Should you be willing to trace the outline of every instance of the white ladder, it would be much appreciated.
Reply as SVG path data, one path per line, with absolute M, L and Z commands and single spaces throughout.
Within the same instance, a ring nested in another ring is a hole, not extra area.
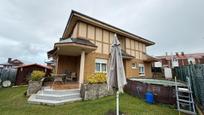
M 182 112 L 189 114 L 196 115 L 195 106 L 194 107 L 194 102 L 192 94 L 191 86 L 189 77 L 187 77 L 187 85 L 186 87 L 182 86 L 178 86 L 177 84 L 177 80 L 175 76 L 175 88 L 176 92 L 177 106 L 177 110 L 179 111 L 179 115 L 181 111 Z

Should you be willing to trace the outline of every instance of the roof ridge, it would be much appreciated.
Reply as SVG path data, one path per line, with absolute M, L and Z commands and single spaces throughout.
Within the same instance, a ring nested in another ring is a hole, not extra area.
M 69 18 L 63 34 L 63 36 L 64 36 L 69 24 L 70 24 L 71 20 L 73 16 L 79 17 L 80 16 L 87 18 L 93 21 L 95 21 L 101 23 L 101 24 L 114 29 L 117 31 L 122 33 L 123 31 L 123 34 L 128 35 L 130 38 L 135 39 L 136 39 L 149 45 L 153 45 L 156 43 L 152 41 L 144 38 L 140 36 L 136 35 L 132 33 L 117 27 L 109 24 L 100 20 L 97 19 L 84 14 L 74 10 L 71 10 L 70 16 Z

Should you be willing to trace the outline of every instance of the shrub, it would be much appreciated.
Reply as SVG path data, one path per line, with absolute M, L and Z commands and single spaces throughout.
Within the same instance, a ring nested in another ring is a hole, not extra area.
M 89 76 L 88 77 L 87 82 L 88 80 L 88 83 L 92 84 L 96 84 L 105 83 L 107 79 L 106 76 L 106 74 L 104 73 L 95 73 Z
M 53 70 L 52 68 L 52 73 L 55 74 L 56 74 L 56 68 L 54 68 Z
M 34 81 L 38 81 L 42 79 L 45 75 L 45 72 L 36 70 L 34 70 L 31 74 L 31 80 Z

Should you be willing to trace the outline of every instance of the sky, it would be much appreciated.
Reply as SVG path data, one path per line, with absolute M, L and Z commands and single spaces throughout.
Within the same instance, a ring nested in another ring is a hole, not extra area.
M 6 62 L 8 57 L 17 58 L 26 63 L 39 63 L 43 64 L 46 59 L 47 61 L 47 51 L 51 50 L 55 42 L 57 42 L 63 33 L 70 14 L 71 10 L 75 10 L 102 21 L 125 30 L 132 33 L 153 41 L 157 44 L 154 45 L 147 48 L 147 53 L 153 56 L 165 55 L 165 52 L 172 53 L 176 52 L 193 53 L 204 52 L 204 0 L 100 0 L 102 1 L 96 0 L 0 0 L 0 63 Z

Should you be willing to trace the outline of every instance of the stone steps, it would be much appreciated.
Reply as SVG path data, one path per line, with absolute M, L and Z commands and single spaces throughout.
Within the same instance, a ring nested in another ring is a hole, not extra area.
M 80 89 L 74 89 L 62 90 L 58 90 L 48 89 L 45 89 L 41 90 L 37 93 L 40 94 L 49 94 L 60 95 L 64 95 L 74 93 L 80 93 Z
M 80 94 L 80 90 L 78 89 L 61 90 L 44 89 L 39 91 L 37 92 L 39 93 L 31 95 L 29 99 L 28 98 L 28 103 L 36 104 L 53 105 L 60 105 L 65 103 L 68 102 L 78 101 L 81 100 Z
M 78 93 L 73 93 L 69 94 L 61 95 L 63 94 L 59 95 L 53 94 L 36 94 L 36 99 L 53 100 L 53 101 L 57 100 L 55 101 L 60 101 L 74 98 L 79 98 L 80 96 L 80 94 Z

